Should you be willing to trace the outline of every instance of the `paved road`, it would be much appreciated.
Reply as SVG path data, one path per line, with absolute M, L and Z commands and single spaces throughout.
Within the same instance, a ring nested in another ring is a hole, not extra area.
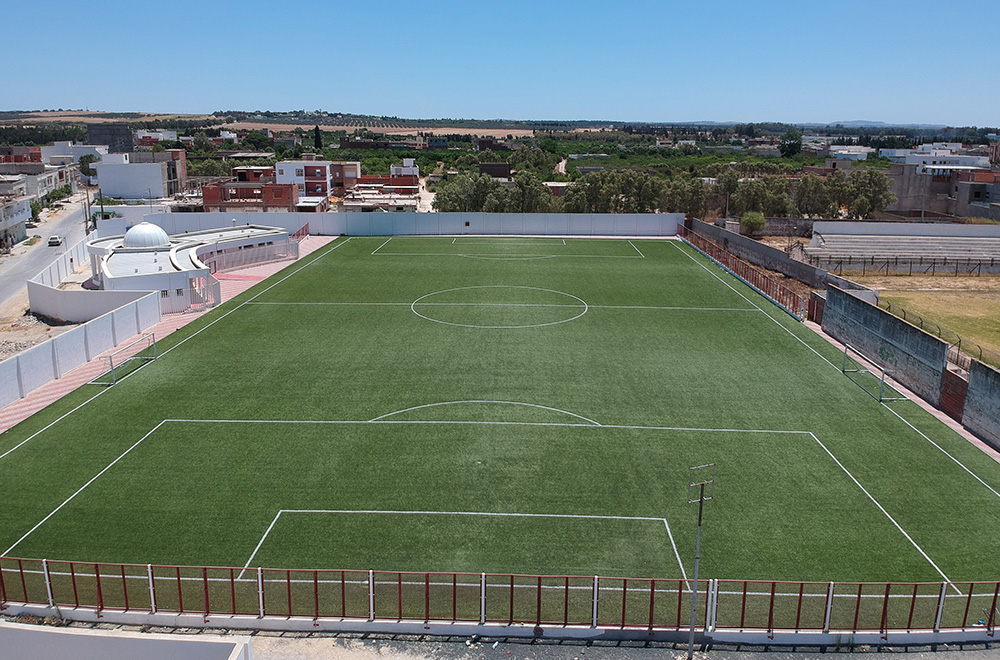
M 40 241 L 23 253 L 19 254 L 24 248 L 15 246 L 14 255 L 0 257 L 0 306 L 26 288 L 26 280 L 36 275 L 53 262 L 64 251 L 84 237 L 83 219 L 84 215 L 79 202 L 80 196 L 74 196 L 74 202 L 66 205 L 67 210 L 56 217 L 51 217 L 28 231 L 29 235 L 38 235 L 42 237 Z M 60 247 L 48 247 L 47 243 L 48 237 L 55 234 L 67 237 Z

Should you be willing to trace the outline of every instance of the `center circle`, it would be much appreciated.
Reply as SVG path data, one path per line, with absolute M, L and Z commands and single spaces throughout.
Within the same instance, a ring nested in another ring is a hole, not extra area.
M 579 297 L 559 291 L 535 287 L 506 285 L 483 285 L 456 288 L 433 292 L 420 297 L 411 303 L 411 310 L 418 316 L 429 321 L 459 327 L 494 329 L 510 329 L 543 327 L 565 323 L 580 318 L 589 310 L 587 303 Z

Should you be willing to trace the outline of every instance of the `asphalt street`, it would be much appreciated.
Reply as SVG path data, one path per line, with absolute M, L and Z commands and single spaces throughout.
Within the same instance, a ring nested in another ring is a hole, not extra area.
M 0 306 L 26 288 L 26 281 L 40 272 L 57 259 L 59 255 L 84 237 L 82 195 L 75 195 L 72 202 L 66 203 L 62 212 L 37 224 L 36 228 L 27 230 L 29 236 L 38 235 L 42 238 L 34 245 L 25 249 L 22 244 L 15 247 L 14 254 L 0 257 Z M 59 247 L 48 247 L 48 238 L 53 235 L 65 236 L 64 242 Z

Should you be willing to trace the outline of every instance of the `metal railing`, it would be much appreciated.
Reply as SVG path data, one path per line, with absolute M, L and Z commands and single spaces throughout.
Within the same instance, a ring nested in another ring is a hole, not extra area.
M 806 317 L 808 305 L 807 300 L 782 283 L 768 272 L 736 256 L 723 247 L 705 237 L 695 233 L 678 224 L 678 236 L 750 286 L 770 299 L 800 321 Z
M 367 570 L 287 569 L 153 565 L 57 561 L 0 557 L 0 609 L 36 605 L 59 608 L 65 618 L 73 618 L 72 610 L 243 616 L 265 618 L 382 622 L 458 623 L 590 628 L 615 630 L 687 631 L 692 593 L 688 582 L 681 579 L 624 578 L 476 573 L 394 572 Z M 779 632 L 896 632 L 962 630 L 994 634 L 1000 582 L 923 583 L 801 582 L 745 580 L 709 580 L 699 589 L 696 631 Z

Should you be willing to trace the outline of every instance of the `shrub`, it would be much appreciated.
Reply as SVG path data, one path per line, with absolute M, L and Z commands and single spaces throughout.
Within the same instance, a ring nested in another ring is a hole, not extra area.
M 763 230 L 766 226 L 766 222 L 763 214 L 759 212 L 745 212 L 741 218 L 740 222 L 742 232 L 749 235 Z

